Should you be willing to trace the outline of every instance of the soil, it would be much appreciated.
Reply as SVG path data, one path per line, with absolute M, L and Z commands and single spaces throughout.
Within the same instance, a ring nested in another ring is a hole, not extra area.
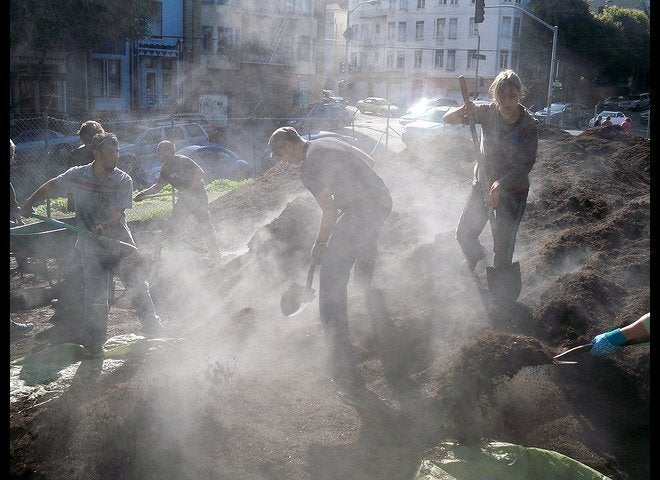
M 304 283 L 310 249 L 321 212 L 302 185 L 297 168 L 280 163 L 253 182 L 215 200 L 210 207 L 223 254 L 210 257 L 191 232 L 188 251 L 156 253 L 163 236 L 162 224 L 132 226 L 145 259 L 154 302 L 169 332 L 180 341 L 131 357 L 118 369 L 106 374 L 91 360 L 83 361 L 67 389 L 49 401 L 27 398 L 10 404 L 10 479 L 356 479 L 412 480 L 422 458 L 440 442 L 452 440 L 468 444 L 494 440 L 555 450 L 618 480 L 650 479 L 650 380 L 649 343 L 625 347 L 607 358 L 580 353 L 574 365 L 553 365 L 552 356 L 589 341 L 597 334 L 630 323 L 650 310 L 650 142 L 614 127 L 596 127 L 577 136 L 543 125 L 527 208 L 519 232 L 515 258 L 521 265 L 523 288 L 517 303 L 497 304 L 485 291 L 485 271 L 478 265 L 479 281 L 460 275 L 461 253 L 453 234 L 471 183 L 474 156 L 471 141 L 456 138 L 425 152 L 378 153 L 376 168 L 393 191 L 394 207 L 381 236 L 372 294 L 365 298 L 349 285 L 349 311 L 353 359 L 363 383 L 347 388 L 332 381 L 316 301 L 296 317 L 282 316 L 279 299 L 292 282 Z M 10 360 L 39 351 L 59 341 L 53 335 L 57 279 L 48 287 L 46 272 L 57 272 L 58 262 L 49 259 L 45 269 L 11 276 L 11 320 L 35 323 L 32 333 L 10 337 Z M 119 281 L 109 319 L 108 337 L 141 331 Z M 490 246 L 487 226 L 481 240 Z

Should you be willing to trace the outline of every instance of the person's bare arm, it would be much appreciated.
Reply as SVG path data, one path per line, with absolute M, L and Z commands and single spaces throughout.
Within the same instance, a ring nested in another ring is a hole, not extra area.
M 315 198 L 322 211 L 322 215 L 318 233 L 311 252 L 312 262 L 316 264 L 320 264 L 321 260 L 325 254 L 327 247 L 327 243 L 333 231 L 338 215 L 338 210 L 331 195 L 327 189 L 315 196 Z
M 133 201 L 139 201 L 143 200 L 145 196 L 157 193 L 164 187 L 166 183 L 159 180 L 158 181 L 146 189 L 140 192 L 134 197 Z
M 468 102 L 462 106 L 456 107 L 452 107 L 447 111 L 443 117 L 444 123 L 451 124 L 461 124 L 465 123 L 464 118 L 468 115 L 473 115 L 476 107 L 472 102 Z
M 21 214 L 26 217 L 29 217 L 33 212 L 34 214 L 33 206 L 50 197 L 54 194 L 57 188 L 57 178 L 52 178 L 43 184 L 25 200 L 21 209 Z

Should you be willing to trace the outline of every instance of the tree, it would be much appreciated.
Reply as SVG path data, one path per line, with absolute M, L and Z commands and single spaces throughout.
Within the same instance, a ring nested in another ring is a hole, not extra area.
M 12 50 L 23 47 L 39 50 L 61 49 L 71 51 L 94 50 L 114 41 L 134 39 L 149 34 L 149 21 L 155 12 L 155 2 L 151 0 L 115 0 L 111 1 L 95 0 L 10 0 L 10 46 Z
M 598 94 L 594 86 L 625 87 L 629 77 L 634 72 L 632 89 L 646 89 L 650 64 L 650 37 L 647 18 L 642 11 L 608 6 L 601 15 L 594 15 L 585 0 L 531 0 L 528 11 L 549 24 L 558 26 L 557 58 L 559 65 L 557 78 L 562 82 L 564 99 L 584 103 L 596 102 L 592 97 Z M 521 74 L 540 91 L 547 89 L 552 41 L 552 32 L 537 22 L 523 21 L 520 58 Z
M 136 39 L 149 34 L 149 22 L 157 11 L 157 3 L 151 0 L 10 0 L 10 51 L 12 58 L 16 51 L 26 50 L 40 53 L 40 59 L 33 65 L 32 74 L 35 81 L 32 95 L 39 99 L 39 95 L 44 62 L 49 51 L 57 50 L 80 54 L 87 65 L 91 60 L 92 51 L 110 45 L 114 42 Z M 91 68 L 87 68 L 87 75 L 91 75 Z M 86 110 L 90 109 L 88 96 Z

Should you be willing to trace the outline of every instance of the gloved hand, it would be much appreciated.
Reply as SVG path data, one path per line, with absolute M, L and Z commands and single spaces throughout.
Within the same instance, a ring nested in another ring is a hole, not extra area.
M 614 352 L 627 341 L 626 337 L 622 334 L 620 329 L 617 329 L 598 335 L 592 340 L 593 346 L 591 350 L 591 354 L 597 356 L 603 356 L 612 354 Z
M 320 265 L 322 259 L 325 255 L 327 251 L 327 242 L 318 242 L 313 245 L 311 252 L 311 260 L 314 265 Z

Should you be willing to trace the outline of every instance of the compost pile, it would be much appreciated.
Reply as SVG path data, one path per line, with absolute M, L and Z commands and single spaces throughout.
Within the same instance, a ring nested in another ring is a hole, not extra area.
M 252 183 L 220 197 L 210 207 L 225 256 L 212 258 L 194 249 L 184 256 L 153 255 L 150 270 L 153 300 L 177 343 L 132 355 L 110 374 L 83 361 L 68 388 L 49 401 L 27 398 L 10 404 L 11 478 L 51 479 L 388 479 L 412 479 L 423 455 L 445 439 L 467 443 L 494 440 L 558 451 L 616 480 L 650 479 L 650 389 L 649 344 L 629 346 L 606 358 L 581 353 L 577 365 L 552 365 L 552 355 L 590 340 L 597 334 L 634 321 L 650 309 L 650 146 L 648 140 L 626 134 L 618 127 L 596 127 L 574 137 L 556 128 L 541 126 L 538 160 L 531 174 L 532 186 L 514 258 L 520 262 L 524 288 L 516 304 L 496 306 L 475 282 L 459 273 L 462 256 L 453 235 L 472 178 L 473 148 L 469 140 L 456 138 L 425 152 L 377 153 L 377 169 L 391 188 L 395 205 L 380 237 L 380 255 L 369 300 L 349 289 L 349 311 L 353 355 L 365 385 L 350 391 L 331 381 L 316 302 L 296 317 L 286 318 L 280 312 L 279 299 L 291 282 L 304 283 L 309 254 L 321 212 L 300 182 L 297 168 L 280 163 Z M 52 305 L 25 298 L 38 290 L 39 276 L 12 276 L 12 320 L 35 322 L 34 332 L 10 340 L 11 359 L 41 350 L 49 344 L 41 339 L 53 313 Z M 139 331 L 139 323 L 118 289 L 118 300 L 111 310 L 108 336 Z M 148 257 L 162 226 L 155 225 L 134 231 Z M 481 240 L 490 246 L 487 226 Z M 484 287 L 486 273 L 477 266 Z

